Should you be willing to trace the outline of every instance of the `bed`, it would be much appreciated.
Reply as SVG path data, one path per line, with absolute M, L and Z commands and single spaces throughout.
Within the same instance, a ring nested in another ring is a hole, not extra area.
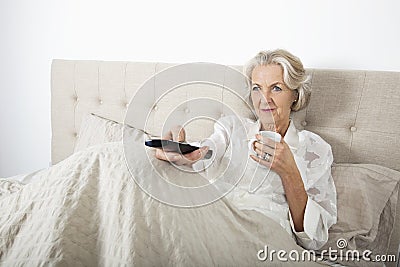
M 307 69 L 312 78 L 312 99 L 307 109 L 293 114 L 292 119 L 298 129 L 306 129 L 318 134 L 331 144 L 335 161 L 333 172 L 338 194 L 338 223 L 330 229 L 330 239 L 324 248 L 337 248 L 339 239 L 346 240 L 345 250 L 370 251 L 375 255 L 393 255 L 387 262 L 375 262 L 335 260 L 328 259 L 331 265 L 340 264 L 347 266 L 396 266 L 399 257 L 400 231 L 400 118 L 397 113 L 400 106 L 400 73 L 391 72 Z M 61 166 L 64 172 L 90 151 L 98 148 L 100 144 L 110 143 L 107 149 L 113 150 L 112 142 L 121 141 L 121 132 L 126 131 L 126 126 L 137 127 L 137 121 L 125 121 L 125 115 L 130 109 L 131 98 L 146 84 L 147 100 L 140 104 L 151 112 L 146 119 L 145 131 L 159 136 L 167 126 L 162 123 L 173 113 L 174 122 L 185 123 L 191 115 L 190 99 L 206 98 L 221 104 L 207 107 L 208 116 L 216 119 L 226 115 L 232 106 L 242 116 L 253 116 L 246 107 L 246 88 L 244 79 L 227 79 L 234 73 L 241 71 L 241 66 L 226 66 L 213 74 L 223 87 L 206 84 L 188 84 L 158 98 L 163 90 L 163 79 L 156 75 L 178 64 L 163 63 L 94 61 L 55 59 L 52 64 L 51 82 L 52 166 Z M 155 250 L 150 243 L 140 246 L 160 256 L 158 260 L 142 260 L 147 254 L 135 255 L 135 262 L 115 260 L 128 252 L 114 251 L 111 257 L 88 257 L 90 249 L 102 254 L 105 248 L 99 247 L 98 241 L 88 242 L 87 246 L 78 253 L 76 248 L 61 252 L 50 248 L 44 258 L 59 259 L 44 264 L 67 264 L 73 262 L 80 265 L 120 265 L 130 264 L 149 265 L 224 265 L 222 259 L 232 260 L 239 265 L 249 265 L 249 262 L 242 262 L 233 255 L 222 256 L 220 262 L 210 255 L 205 259 L 205 252 L 196 256 L 168 247 L 180 242 L 181 248 L 185 246 L 184 239 L 175 239 L 170 245 L 152 236 L 165 236 L 163 227 L 156 228 L 161 232 L 143 232 L 144 237 L 167 246 L 162 250 Z M 240 212 L 227 204 L 223 207 L 239 215 L 232 219 L 256 230 L 257 238 L 251 233 L 240 232 L 250 239 L 237 239 L 237 247 L 247 252 L 248 240 L 260 242 L 262 234 L 274 236 L 273 229 L 265 230 L 253 224 L 262 224 L 263 218 Z M 211 134 L 213 121 L 208 119 L 199 119 L 185 124 L 190 142 L 200 140 Z M 27 262 L 18 258 L 18 252 L 11 250 L 16 241 L 8 242 L 3 234 L 0 256 L 4 257 L 1 263 L 23 264 Z M 33 193 L 38 183 L 30 183 L 26 186 L 18 183 L 8 182 L 2 185 L 6 193 L 2 198 L 13 198 L 22 188 Z M 93 234 L 105 238 L 111 229 L 98 229 L 84 233 L 94 240 Z M 173 216 L 167 216 L 167 210 L 157 212 L 152 209 L 148 211 L 155 217 L 165 217 L 169 224 L 173 224 Z M 80 239 L 73 234 L 74 228 L 68 228 L 70 238 L 66 242 L 77 244 Z M 214 253 L 222 255 L 225 250 L 211 245 L 213 239 L 209 236 L 209 242 L 204 242 L 213 248 Z M 7 236 L 17 236 L 22 230 L 16 227 L 7 230 Z M 179 216 L 188 220 L 194 215 L 180 211 Z M 73 225 L 79 225 L 79 219 L 72 215 L 66 219 L 74 221 Z M 130 186 L 110 183 L 106 186 L 118 186 L 122 190 Z M 135 254 L 134 248 L 139 245 L 134 243 L 129 245 L 130 253 Z M 25 222 L 29 209 L 24 215 L 15 222 Z M 281 244 L 285 249 L 299 249 L 292 245 L 285 246 L 283 240 Z M 231 226 L 232 232 L 247 229 Z M 90 195 L 83 203 L 87 203 L 97 195 Z M 29 180 L 41 179 L 30 173 Z M 219 216 L 205 210 L 208 217 Z M 89 164 L 100 164 L 98 157 Z M 79 172 L 92 171 L 82 166 Z M 104 217 L 94 213 L 96 221 Z M 296 262 L 296 264 L 307 266 L 311 263 Z M 24 251 L 25 255 L 34 255 L 32 251 Z M 221 231 L 208 232 L 208 235 L 217 234 Z M 171 260 L 163 262 L 159 259 L 167 258 Z M 39 176 L 49 171 L 39 171 Z M 224 88 L 238 88 L 233 91 Z M 41 250 L 34 250 L 37 256 Z M 25 229 L 25 235 L 30 233 Z M 275 235 L 276 240 L 281 238 Z

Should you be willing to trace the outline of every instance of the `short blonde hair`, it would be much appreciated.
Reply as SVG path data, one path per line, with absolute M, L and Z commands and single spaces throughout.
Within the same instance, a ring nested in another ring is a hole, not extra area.
M 247 78 L 247 82 L 249 87 L 249 95 L 251 89 L 251 79 L 252 73 L 255 67 L 261 65 L 276 64 L 282 67 L 283 71 L 283 78 L 286 86 L 297 93 L 297 101 L 294 102 L 291 108 L 292 111 L 298 111 L 304 108 L 308 105 L 311 96 L 310 77 L 306 74 L 302 63 L 299 58 L 287 51 L 282 49 L 276 49 L 278 50 L 265 51 L 261 51 L 246 64 L 244 68 L 244 73 Z M 250 103 L 252 102 L 250 95 L 249 97 Z

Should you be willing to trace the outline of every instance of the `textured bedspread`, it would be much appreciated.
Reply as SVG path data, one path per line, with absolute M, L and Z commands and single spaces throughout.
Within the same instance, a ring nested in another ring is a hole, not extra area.
M 268 250 L 298 250 L 300 254 L 302 250 L 281 226 L 258 212 L 252 211 L 241 211 L 233 206 L 224 198 L 212 204 L 198 208 L 178 208 L 163 204 L 150 197 L 139 188 L 131 177 L 126 167 L 121 143 L 112 143 L 94 147 L 74 154 L 62 162 L 38 174 L 40 179 L 25 186 L 13 185 L 6 181 L 1 182 L 3 186 L 7 183 L 14 192 L 0 196 L 0 266 L 7 266 L 122 266 L 235 266 L 298 265 L 311 266 L 318 263 L 307 262 L 279 261 L 276 254 L 273 260 L 260 261 L 257 256 L 258 251 L 268 246 Z

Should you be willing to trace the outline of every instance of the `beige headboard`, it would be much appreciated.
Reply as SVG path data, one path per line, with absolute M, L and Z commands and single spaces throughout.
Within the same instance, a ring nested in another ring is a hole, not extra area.
M 306 110 L 293 114 L 294 121 L 298 128 L 312 131 L 319 134 L 332 145 L 335 162 L 372 163 L 382 165 L 400 171 L 400 72 L 355 71 L 314 69 L 308 71 L 312 76 L 312 95 L 310 104 Z M 51 85 L 52 91 L 52 164 L 57 163 L 72 154 L 79 130 L 82 117 L 86 114 L 93 112 L 122 123 L 131 98 L 137 90 L 149 77 L 175 64 L 126 62 L 68 60 L 54 59 L 52 65 Z M 238 107 L 243 106 L 243 116 L 250 116 L 239 99 L 226 90 L 211 88 L 188 88 L 176 91 L 177 95 L 167 97 L 156 105 L 151 116 L 148 130 L 156 132 L 160 127 L 161 117 L 179 101 L 192 97 L 208 96 L 222 103 L 221 107 L 214 108 L 215 116 L 224 116 L 224 104 Z M 211 132 L 212 123 L 204 123 L 205 126 L 194 125 L 188 129 L 188 134 L 193 140 Z M 240 90 L 236 93 L 242 96 L 246 94 L 245 81 L 238 81 Z M 189 107 L 180 109 L 183 120 L 190 111 Z M 149 99 L 154 97 L 154 92 L 148 92 Z M 239 71 L 242 66 L 232 66 Z

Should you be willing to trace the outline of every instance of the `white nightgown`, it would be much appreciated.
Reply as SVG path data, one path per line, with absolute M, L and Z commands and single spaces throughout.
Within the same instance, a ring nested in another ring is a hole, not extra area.
M 258 211 L 275 220 L 292 235 L 296 237 L 298 243 L 306 249 L 320 249 L 327 241 L 329 227 L 336 223 L 337 216 L 336 199 L 336 191 L 331 173 L 333 158 L 330 145 L 317 135 L 305 130 L 299 132 L 291 121 L 284 140 L 290 147 L 299 170 L 308 196 L 304 218 L 304 232 L 296 232 L 291 217 L 283 186 L 280 177 L 274 172 L 249 158 L 250 150 L 246 149 L 242 159 L 248 159 L 244 173 L 241 179 L 226 197 L 240 209 Z M 207 176 L 212 177 L 215 170 L 221 167 L 222 160 L 237 160 L 237 157 L 232 157 L 232 153 L 243 153 L 236 151 L 233 144 L 237 144 L 241 147 L 247 147 L 248 139 L 255 138 L 255 134 L 259 132 L 261 126 L 260 122 L 234 116 L 227 116 L 220 119 L 214 126 L 214 133 L 208 138 L 197 144 L 203 146 L 208 146 L 214 151 L 212 159 L 198 161 L 193 165 L 193 169 L 203 173 Z M 260 181 L 255 184 L 261 184 L 262 179 L 266 180 L 254 191 L 254 181 Z M 263 175 L 258 178 L 255 172 Z

